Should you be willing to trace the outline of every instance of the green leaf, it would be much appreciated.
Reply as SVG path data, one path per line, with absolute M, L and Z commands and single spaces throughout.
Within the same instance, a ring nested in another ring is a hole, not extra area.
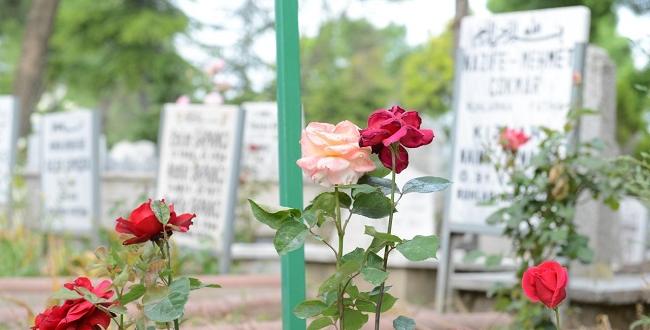
M 170 322 L 180 318 L 183 314 L 185 305 L 188 300 L 190 289 L 190 280 L 184 276 L 173 281 L 169 287 L 165 287 L 152 289 L 148 289 L 143 298 L 144 312 L 145 316 L 151 320 L 157 322 Z
M 82 298 L 82 297 L 78 292 L 65 288 L 61 288 L 53 293 L 50 297 L 50 298 L 58 300 L 69 300 Z
M 307 330 L 319 330 L 334 324 L 333 320 L 329 317 L 321 317 L 311 322 L 307 328 Z
M 301 319 L 305 319 L 311 317 L 321 314 L 324 310 L 328 308 L 326 304 L 319 300 L 307 300 L 299 304 L 294 308 L 293 312 L 295 316 Z
M 382 313 L 388 311 L 389 309 L 393 307 L 397 300 L 398 299 L 388 293 L 384 293 L 382 301 L 381 310 Z M 373 295 L 372 299 L 375 303 L 379 303 L 378 302 L 380 295 L 378 294 L 374 296 Z
M 145 286 L 141 284 L 136 284 L 130 287 L 128 292 L 122 295 L 121 299 L 119 299 L 119 303 L 123 306 L 138 299 L 144 295 L 146 291 Z
M 485 255 L 484 254 L 482 251 L 478 250 L 472 250 L 465 255 L 463 259 L 463 262 L 470 263 L 476 262 L 477 259 Z
M 364 279 L 369 283 L 375 285 L 379 285 L 385 281 L 388 276 L 388 273 L 379 269 L 375 268 L 368 267 L 364 267 L 361 271 L 361 273 Z
M 261 222 L 267 225 L 273 229 L 279 229 L 285 221 L 291 218 L 299 218 L 301 214 L 300 210 L 289 208 L 274 208 L 267 206 L 259 204 L 249 199 L 249 203 L 253 214 L 256 219 Z
M 397 245 L 396 249 L 409 260 L 414 261 L 420 261 L 425 260 L 429 258 L 435 258 L 439 245 L 438 237 L 434 235 L 426 236 L 417 235 L 413 239 L 404 241 Z
M 368 320 L 368 315 L 356 310 L 349 309 L 345 309 L 344 312 L 343 329 L 348 330 L 357 330 L 361 328 Z
M 357 214 L 370 218 L 379 219 L 388 216 L 393 209 L 391 201 L 381 192 L 376 191 L 369 193 L 358 193 L 355 197 L 354 203 L 351 212 Z
M 217 284 L 207 284 L 203 283 L 198 279 L 190 277 L 191 278 L 188 278 L 190 282 L 190 289 L 191 291 L 203 288 L 221 288 L 221 286 Z
M 399 194 L 400 192 L 399 188 L 394 184 L 393 185 L 392 180 L 386 178 L 382 178 L 369 176 L 363 176 L 359 181 L 359 183 L 366 184 L 377 188 L 381 190 L 384 195 L 387 195 L 391 193 L 391 186 L 394 186 L 395 192 Z
M 278 254 L 283 255 L 299 248 L 303 245 L 309 229 L 301 222 L 295 220 L 291 220 L 284 223 L 277 231 L 273 242 Z
M 374 302 L 368 300 L 362 299 L 357 299 L 355 302 L 355 307 L 360 311 L 365 312 L 374 313 L 375 311 L 376 306 Z
M 338 289 L 338 285 L 347 280 L 352 275 L 360 270 L 363 264 L 363 259 L 355 258 L 350 258 L 350 259 L 342 263 L 337 272 L 336 272 L 323 282 L 319 288 L 319 296 L 324 296 L 330 292 Z
M 168 222 L 170 218 L 170 212 L 169 208 L 163 201 L 155 200 L 150 203 L 150 207 L 152 211 L 158 220 L 161 224 L 166 225 Z
M 398 316 L 393 322 L 393 328 L 396 330 L 415 330 L 416 326 L 416 324 L 414 320 L 404 316 Z
M 112 305 L 108 308 L 109 310 L 109 311 L 115 314 L 127 314 L 128 312 L 127 308 L 125 306 L 121 305 Z
M 371 267 L 379 269 L 383 267 L 383 260 L 380 256 L 375 253 L 371 252 L 368 252 L 367 256 L 366 265 L 367 267 Z
M 424 177 L 420 177 L 409 180 L 404 186 L 402 190 L 404 194 L 415 192 L 420 193 L 429 193 L 436 192 L 444 190 L 450 186 L 451 182 L 448 180 L 443 178 L 430 176 L 426 176 Z

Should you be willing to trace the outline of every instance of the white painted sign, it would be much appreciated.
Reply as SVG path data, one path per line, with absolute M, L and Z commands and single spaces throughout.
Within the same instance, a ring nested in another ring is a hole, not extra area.
M 6 206 L 10 204 L 11 198 L 11 187 L 16 149 L 16 142 L 18 119 L 18 115 L 15 100 L 12 96 L 0 96 L 0 206 Z
M 236 199 L 236 187 L 238 183 L 238 172 L 243 120 L 243 111 L 235 106 L 196 104 L 167 104 L 164 109 L 159 141 L 160 151 L 160 161 L 157 186 L 157 196 L 174 204 L 175 212 L 186 213 L 195 213 L 197 217 L 189 231 L 175 236 L 176 242 L 194 247 L 214 247 L 215 243 L 229 244 Z
M 80 110 L 43 115 L 41 125 L 41 188 L 43 195 L 43 225 L 50 230 L 80 233 L 89 233 L 93 228 L 99 215 L 98 164 L 98 146 L 99 140 L 97 116 L 93 111 Z
M 573 77 L 573 54 L 576 43 L 586 43 L 588 39 L 590 13 L 586 7 L 567 7 L 563 8 L 511 13 L 482 17 L 468 17 L 462 20 L 459 44 L 460 48 L 456 74 L 455 103 L 456 115 L 452 181 L 448 220 L 454 223 L 485 226 L 485 219 L 496 209 L 478 205 L 504 189 L 491 164 L 486 159 L 485 150 L 488 145 L 497 146 L 499 128 L 505 126 L 523 129 L 533 138 L 520 152 L 523 161 L 527 161 L 534 152 L 540 135 L 536 130 L 540 125 L 560 130 L 565 123 L 571 100 Z
M 273 102 L 250 102 L 242 105 L 246 112 L 241 175 L 244 180 L 252 181 L 273 182 L 278 182 L 278 141 L 277 118 L 277 104 Z

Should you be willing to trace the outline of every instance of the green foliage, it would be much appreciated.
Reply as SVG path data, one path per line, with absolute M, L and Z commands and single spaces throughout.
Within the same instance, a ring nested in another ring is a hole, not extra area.
M 359 124 L 365 122 L 368 110 L 384 107 L 395 101 L 400 81 L 395 78 L 397 74 L 397 62 L 408 50 L 404 40 L 405 28 L 392 25 L 382 28 L 377 28 L 364 19 L 352 19 L 344 15 L 337 19 L 325 22 L 314 38 L 301 38 L 301 69 L 303 89 L 303 100 L 307 121 L 317 121 L 338 122 L 346 119 Z
M 187 32 L 190 26 L 190 19 L 169 0 L 130 1 L 122 0 L 93 1 L 87 0 L 61 1 L 55 24 L 54 34 L 51 39 L 47 65 L 46 91 L 51 91 L 61 86 L 65 87 L 66 95 L 46 110 L 58 110 L 67 102 L 73 102 L 81 106 L 97 108 L 102 112 L 109 144 L 121 139 L 156 139 L 160 109 L 163 103 L 172 102 L 180 95 L 201 87 L 207 83 L 207 77 L 180 56 L 174 44 L 176 37 Z
M 143 297 L 144 313 L 150 320 L 157 322 L 170 322 L 179 318 L 183 315 L 185 305 L 189 298 L 190 286 L 190 280 L 184 276 L 173 281 L 169 286 L 149 288 Z
M 622 178 L 627 178 L 624 181 L 625 188 L 627 193 L 633 196 L 637 196 L 646 203 L 650 203 L 650 153 L 642 152 L 638 158 L 627 156 L 619 158 L 616 162 L 616 166 L 612 169 L 614 174 Z
M 499 174 L 507 178 L 508 191 L 498 196 L 496 199 L 506 204 L 491 215 L 487 220 L 489 224 L 499 224 L 504 226 L 504 235 L 512 240 L 514 251 L 519 262 L 517 276 L 518 280 L 528 267 L 558 256 L 564 257 L 569 261 L 578 260 L 584 263 L 590 263 L 593 255 L 588 245 L 588 238 L 578 233 L 574 219 L 575 211 L 579 198 L 587 194 L 614 208 L 618 208 L 618 200 L 624 189 L 622 179 L 613 174 L 614 163 L 601 155 L 602 142 L 598 140 L 586 141 L 573 146 L 570 133 L 581 114 L 588 111 L 571 111 L 565 131 L 557 131 L 541 127 L 542 137 L 538 151 L 534 154 L 529 163 L 522 164 L 516 152 L 491 151 L 490 156 Z M 517 298 L 512 298 L 512 305 L 507 307 L 517 311 L 517 322 L 530 322 L 533 318 L 520 310 L 522 302 Z M 521 284 L 517 283 L 513 288 L 510 297 L 520 297 Z M 492 264 L 500 262 L 500 255 L 499 260 L 493 259 Z
M 415 330 L 416 326 L 415 321 L 407 317 L 403 316 L 398 316 L 393 322 L 393 326 L 395 330 Z
M 397 250 L 410 260 L 417 261 L 435 258 L 438 247 L 438 238 L 434 236 L 416 236 L 409 240 L 405 240 L 391 233 L 393 216 L 400 200 L 408 193 L 426 193 L 437 192 L 445 189 L 451 184 L 448 180 L 435 177 L 420 177 L 407 182 L 401 191 L 397 188 L 394 172 L 390 180 L 383 178 L 386 173 L 377 173 L 380 177 L 364 176 L 355 184 L 334 186 L 334 190 L 318 194 L 303 211 L 292 209 L 276 209 L 250 201 L 251 209 L 257 220 L 277 230 L 274 242 L 277 252 L 281 255 L 301 247 L 308 236 L 325 244 L 332 252 L 336 261 L 336 270 L 319 286 L 317 298 L 304 301 L 294 308 L 294 314 L 301 319 L 314 318 L 307 329 L 320 329 L 334 325 L 341 330 L 360 329 L 368 321 L 370 313 L 380 314 L 387 311 L 395 305 L 397 298 L 387 293 L 385 282 L 389 275 L 387 271 L 388 257 L 393 250 Z M 371 244 L 366 249 L 358 247 L 343 256 L 343 245 L 347 226 L 353 214 L 357 214 L 374 219 L 388 218 L 389 223 L 387 232 L 378 231 L 374 226 L 366 226 L 364 234 L 373 237 Z M 338 240 L 338 247 L 323 239 L 317 231 L 331 227 L 327 225 L 333 225 L 336 229 Z M 413 329 L 412 320 L 403 317 L 396 320 L 399 329 Z M 360 291 L 355 281 L 359 277 L 375 287 L 370 291 Z M 383 250 L 383 257 L 377 254 Z
M 415 109 L 434 115 L 445 114 L 451 108 L 453 81 L 454 61 L 452 57 L 453 53 L 453 33 L 448 29 L 440 35 L 433 38 L 425 44 L 417 48 L 404 58 L 400 74 L 402 82 L 400 89 L 400 98 L 402 102 Z

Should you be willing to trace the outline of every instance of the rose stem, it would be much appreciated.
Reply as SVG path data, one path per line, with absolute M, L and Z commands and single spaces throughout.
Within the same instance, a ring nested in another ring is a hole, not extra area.
M 393 217 L 394 213 L 395 196 L 396 178 L 396 160 L 395 145 L 390 145 L 391 157 L 391 210 L 389 214 L 389 219 L 387 233 L 391 235 Z M 375 314 L 375 330 L 379 330 L 382 304 L 385 288 L 385 281 L 381 283 L 379 296 L 376 307 Z M 387 269 L 388 256 L 390 251 L 388 245 L 384 248 L 383 271 L 386 271 Z
M 337 230 L 338 238 L 338 244 L 337 267 L 337 272 L 342 260 L 344 239 L 344 232 L 342 226 L 341 214 L 339 198 L 339 189 L 336 184 L 334 188 L 335 200 L 335 207 L 336 217 L 335 221 Z M 338 289 L 339 293 L 338 302 L 339 319 L 340 329 L 344 329 L 344 324 L 343 326 L 344 318 L 344 306 L 343 302 L 344 294 L 343 285 L 342 287 L 340 283 Z
M 557 307 L 555 308 L 554 309 L 556 321 L 556 326 L 558 330 L 560 330 L 560 316 L 558 308 Z

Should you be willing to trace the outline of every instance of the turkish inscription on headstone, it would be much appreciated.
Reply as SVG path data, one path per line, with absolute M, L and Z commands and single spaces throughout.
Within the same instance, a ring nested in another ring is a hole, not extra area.
M 197 215 L 191 230 L 174 238 L 178 243 L 195 247 L 214 246 L 214 242 L 222 242 L 224 232 L 231 224 L 234 205 L 236 198 L 232 192 L 233 185 L 237 185 L 238 159 L 241 146 L 241 132 L 243 121 L 243 111 L 235 106 L 195 104 L 167 104 L 162 117 L 162 124 L 159 142 L 160 148 L 160 161 L 157 186 L 157 195 L 174 204 L 175 211 L 182 213 L 189 212 Z
M 589 22 L 589 10 L 584 7 L 570 7 L 558 9 L 552 9 L 502 14 L 485 17 L 466 17 L 462 22 L 459 43 L 455 97 L 455 108 L 456 114 L 452 180 L 449 218 L 450 222 L 484 226 L 486 217 L 493 212 L 495 208 L 479 205 L 502 191 L 504 187 L 485 154 L 486 144 L 496 145 L 500 128 L 505 126 L 522 129 L 532 136 L 532 140 L 520 151 L 521 161 L 528 161 L 534 152 L 540 135 L 537 130 L 539 125 L 560 130 L 565 123 L 571 100 L 574 50 L 577 43 L 588 42 Z
M 99 193 L 98 188 L 98 141 L 99 137 L 96 113 L 92 111 L 80 110 L 43 115 L 41 125 L 41 188 L 43 195 L 43 219 L 45 228 L 56 231 L 62 231 L 79 233 L 90 232 L 97 221 Z
M 11 199 L 10 195 L 13 173 L 13 168 L 16 150 L 17 114 L 15 101 L 12 96 L 0 96 L 0 206 L 9 206 Z
M 278 182 L 278 141 L 277 118 L 277 104 L 273 102 L 251 102 L 242 104 L 246 112 L 242 161 L 242 177 L 246 180 L 268 182 Z

